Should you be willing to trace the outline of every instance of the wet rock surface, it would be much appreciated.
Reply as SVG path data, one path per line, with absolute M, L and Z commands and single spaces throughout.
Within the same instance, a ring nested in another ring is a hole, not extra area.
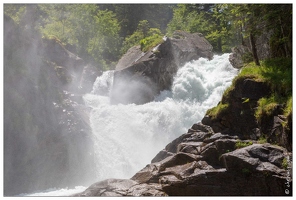
M 112 189 L 114 179 L 104 181 L 94 184 L 103 186 L 95 190 L 93 185 L 85 191 L 75 196 L 103 196 L 107 194 L 98 192 L 99 191 L 109 191 L 111 195 L 130 196 L 231 196 L 246 195 L 251 196 L 270 195 L 275 196 L 280 195 L 285 195 L 285 186 L 287 170 L 282 167 L 283 161 L 289 154 L 285 148 L 269 144 L 270 143 L 261 144 L 251 140 L 241 140 L 236 136 L 232 136 L 220 133 L 214 133 L 211 127 L 199 123 L 192 126 L 196 129 L 189 129 L 191 132 L 184 134 L 172 142 L 154 158 L 152 163 L 148 165 L 137 173 L 129 180 L 116 180 L 131 183 L 130 187 L 118 185 Z M 236 144 L 248 144 L 243 147 Z

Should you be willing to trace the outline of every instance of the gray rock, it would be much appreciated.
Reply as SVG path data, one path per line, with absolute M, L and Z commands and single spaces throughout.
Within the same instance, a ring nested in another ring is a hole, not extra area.
M 206 39 L 199 34 L 191 34 L 184 32 L 177 32 L 182 37 L 176 38 L 168 38 L 162 43 L 158 45 L 152 50 L 146 52 L 142 52 L 139 46 L 132 47 L 118 62 L 114 76 L 113 87 L 111 93 L 111 103 L 117 104 L 118 103 L 129 104 L 127 103 L 143 104 L 152 101 L 156 95 L 160 93 L 160 91 L 170 89 L 174 77 L 179 67 L 183 66 L 186 62 L 203 57 L 210 59 L 213 58 L 212 47 Z
M 237 46 L 233 48 L 232 49 L 232 54 L 230 54 L 229 59 L 230 62 L 234 68 L 238 68 L 238 69 L 242 68 L 244 63 L 243 62 L 243 56 L 249 53 L 249 54 L 251 53 L 248 47 L 242 45 L 238 45 L 240 46 Z

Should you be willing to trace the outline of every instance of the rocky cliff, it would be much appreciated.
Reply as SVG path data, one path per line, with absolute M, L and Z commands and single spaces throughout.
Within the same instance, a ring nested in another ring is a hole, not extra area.
M 173 38 L 164 38 L 163 42 L 154 48 L 146 52 L 142 52 L 140 46 L 132 47 L 118 62 L 114 76 L 113 87 L 111 93 L 111 102 L 115 104 L 120 103 L 126 104 L 130 103 L 141 104 L 146 103 L 154 99 L 154 98 L 160 91 L 170 89 L 173 78 L 179 68 L 187 62 L 203 57 L 211 59 L 213 55 L 212 51 L 212 47 L 206 39 L 199 33 L 191 34 L 181 31 L 174 32 Z
M 137 173 L 130 179 L 110 179 L 93 184 L 83 192 L 74 196 L 238 196 L 242 195 L 247 196 L 280 196 L 292 194 L 291 179 L 291 154 L 284 148 L 267 143 L 261 144 L 253 140 L 242 140 L 237 136 L 219 133 L 214 133 L 211 127 L 199 123 L 193 125 L 187 132 L 176 139 L 169 144 L 146 167 Z M 282 164 L 287 162 L 287 167 Z
M 85 164 L 93 157 L 83 155 L 92 145 L 81 146 L 83 144 L 91 144 L 88 110 L 82 103 L 82 94 L 91 90 L 93 82 L 100 73 L 96 67 L 90 66 L 77 56 L 69 51 L 57 39 L 42 39 L 38 33 L 16 24 L 12 19 L 4 15 L 4 132 L 4 195 L 7 196 L 55 187 L 65 187 L 74 182 L 73 176 L 80 174 L 76 181 L 86 180 L 89 173 L 82 172 Z M 80 163 L 74 163 L 76 158 L 80 159 Z M 73 164 L 77 166 L 77 170 L 72 168 Z

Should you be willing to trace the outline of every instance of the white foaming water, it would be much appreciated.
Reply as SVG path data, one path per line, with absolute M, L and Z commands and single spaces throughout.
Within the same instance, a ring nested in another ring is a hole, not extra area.
M 78 192 L 82 192 L 88 187 L 82 186 L 77 186 L 74 188 L 70 188 L 72 189 L 66 188 L 58 189 L 54 188 L 48 189 L 44 191 L 37 192 L 28 194 L 26 193 L 18 195 L 18 196 L 22 197 L 23 196 L 29 196 L 27 197 L 34 196 L 41 196 L 46 197 L 57 196 L 55 197 L 62 196 L 69 196 L 73 194 L 80 193 Z
M 180 68 L 175 76 L 171 91 L 162 91 L 160 95 L 152 102 L 142 105 L 129 104 L 127 105 L 111 105 L 108 96 L 102 96 L 112 84 L 113 71 L 109 71 L 98 77 L 93 87 L 92 93 L 84 96 L 85 103 L 92 108 L 90 119 L 93 134 L 96 171 L 93 178 L 92 182 L 100 181 L 108 178 L 130 178 L 138 171 L 151 162 L 151 159 L 170 142 L 184 133 L 195 123 L 200 122 L 205 113 L 208 109 L 216 106 L 220 100 L 225 89 L 230 85 L 233 78 L 237 75 L 238 71 L 232 67 L 228 60 L 229 54 L 224 54 L 220 56 L 215 55 L 211 62 L 201 57 L 198 61 L 193 61 Z M 78 187 L 74 189 L 63 189 L 52 191 L 33 194 L 31 196 L 64 196 L 80 192 L 86 187 Z
M 186 65 L 178 70 L 173 82 L 172 91 L 164 91 L 152 102 L 142 105 L 129 104 L 127 105 L 111 105 L 109 102 L 109 97 L 97 95 L 96 91 L 97 85 L 94 85 L 94 91 L 84 97 L 86 104 L 92 107 L 92 110 L 90 119 L 95 142 L 96 168 L 97 180 L 102 180 L 108 178 L 129 178 L 146 165 L 150 163 L 152 158 L 170 142 L 185 132 L 195 123 L 199 122 L 205 114 L 206 110 L 214 106 L 219 102 L 224 91 L 230 85 L 232 80 L 238 71 L 232 67 L 228 60 L 229 54 L 225 54 L 221 56 L 214 56 L 213 60 L 209 61 L 203 58 L 186 64 Z M 103 75 L 95 82 L 104 85 L 103 78 L 106 82 L 106 75 Z M 110 78 L 110 72 L 106 72 Z

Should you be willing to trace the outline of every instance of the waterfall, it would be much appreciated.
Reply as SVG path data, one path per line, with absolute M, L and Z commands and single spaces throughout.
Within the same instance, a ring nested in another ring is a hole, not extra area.
M 90 120 L 92 131 L 92 138 L 94 145 L 94 158 L 95 170 L 92 182 L 97 182 L 109 178 L 130 178 L 137 172 L 149 164 L 156 154 L 166 146 L 170 142 L 184 133 L 195 123 L 200 122 L 208 109 L 214 107 L 221 99 L 222 95 L 226 88 L 230 86 L 232 79 L 237 75 L 238 70 L 233 68 L 228 60 L 229 54 L 215 55 L 211 61 L 204 58 L 194 61 L 188 63 L 179 69 L 174 79 L 172 87 L 170 91 L 163 91 L 152 102 L 141 105 L 130 104 L 126 105 L 121 104 L 115 105 L 110 104 L 108 93 L 112 87 L 113 71 L 104 72 L 102 76 L 98 77 L 94 85 L 91 93 L 84 95 L 85 104 L 91 108 L 90 116 Z M 57 194 L 61 195 L 61 189 Z M 52 190 L 50 195 L 54 196 Z M 46 196 L 46 192 L 41 194 Z
M 92 93 L 84 96 L 85 103 L 92 107 L 90 119 L 95 143 L 96 166 L 97 172 L 96 171 L 97 180 L 102 180 L 108 178 L 129 178 L 151 161 L 151 159 L 171 141 L 187 131 L 191 127 L 193 123 L 199 122 L 205 114 L 206 110 L 216 105 L 219 101 L 225 89 L 230 85 L 233 78 L 237 73 L 236 69 L 232 68 L 228 60 L 229 54 L 225 54 L 221 56 L 215 56 L 213 60 L 209 61 L 204 58 L 188 63 L 178 71 L 174 79 L 171 91 L 164 91 L 152 102 L 142 105 L 129 104 L 127 105 L 110 105 L 108 96 L 102 96 L 99 88 L 106 90 L 107 85 L 111 86 L 112 72 L 106 72 L 100 77 L 95 82 Z

